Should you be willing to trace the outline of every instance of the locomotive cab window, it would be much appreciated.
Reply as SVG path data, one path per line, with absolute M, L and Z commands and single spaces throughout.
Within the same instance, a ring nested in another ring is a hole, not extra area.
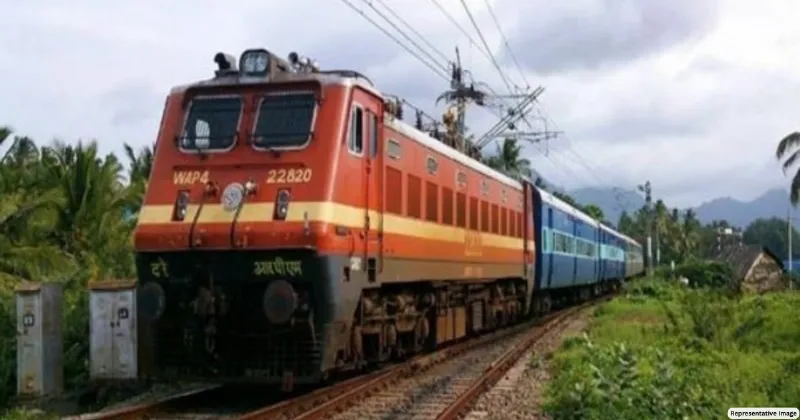
M 281 148 L 296 148 L 305 146 L 309 141 L 313 133 L 314 118 L 317 105 L 316 96 L 312 93 L 269 94 L 261 98 L 252 137 L 253 147 L 266 149 Z
M 242 99 L 238 97 L 197 97 L 190 102 L 180 139 L 180 148 L 184 151 L 225 150 L 232 148 L 234 144 L 242 110 Z
M 363 110 L 357 106 L 353 106 L 351 114 L 350 129 L 348 147 L 350 151 L 358 155 L 363 153 L 364 134 L 363 125 L 364 121 L 363 114 Z

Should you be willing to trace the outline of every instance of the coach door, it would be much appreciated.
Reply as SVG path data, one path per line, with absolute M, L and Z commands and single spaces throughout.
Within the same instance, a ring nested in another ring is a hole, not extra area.
M 383 263 L 382 235 L 383 223 L 383 155 L 381 151 L 381 120 L 377 111 L 367 109 L 365 113 L 365 127 L 367 131 L 365 146 L 364 163 L 364 189 L 366 197 L 365 202 L 365 218 L 366 236 L 364 253 L 370 281 L 374 281 L 377 274 L 382 271 Z

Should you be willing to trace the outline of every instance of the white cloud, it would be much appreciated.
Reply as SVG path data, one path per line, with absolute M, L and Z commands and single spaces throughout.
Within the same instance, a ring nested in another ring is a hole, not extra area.
M 749 199 L 770 187 L 786 184 L 772 153 L 777 140 L 800 123 L 794 104 L 800 93 L 800 34 L 800 3 L 784 0 L 757 2 L 743 0 L 699 1 L 630 0 L 563 2 L 505 0 L 492 2 L 519 60 L 531 66 L 526 79 L 546 87 L 541 106 L 567 135 L 548 143 L 548 157 L 535 147 L 527 148 L 541 174 L 568 187 L 608 183 L 629 188 L 650 178 L 656 194 L 674 205 L 687 205 L 725 194 Z M 264 46 L 284 55 L 293 49 L 317 58 L 325 68 L 352 68 L 368 75 L 381 89 L 405 96 L 437 117 L 442 113 L 433 106 L 435 96 L 448 85 L 340 1 L 297 0 L 290 2 L 243 0 L 231 3 L 197 0 L 120 2 L 33 0 L 4 5 L 4 26 L 0 30 L 0 73 L 2 124 L 11 124 L 17 131 L 43 141 L 56 136 L 69 140 L 98 138 L 104 151 L 122 152 L 122 141 L 141 146 L 152 143 L 159 125 L 164 98 L 171 86 L 210 77 L 214 68 L 212 57 L 218 50 L 236 54 L 247 47 Z M 496 71 L 429 0 L 385 1 L 449 57 L 458 44 L 465 65 L 500 93 L 506 91 Z M 503 43 L 482 1 L 468 1 L 488 41 L 501 56 Z M 439 0 L 479 42 L 458 0 Z M 491 113 L 476 110 L 469 125 L 476 134 L 493 124 Z M 518 70 L 503 63 L 508 76 L 522 86 Z M 367 11 L 361 0 L 350 0 Z

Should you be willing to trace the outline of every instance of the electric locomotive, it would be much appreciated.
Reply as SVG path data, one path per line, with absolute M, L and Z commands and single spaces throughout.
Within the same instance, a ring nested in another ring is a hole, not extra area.
M 317 383 L 333 373 L 357 369 L 371 363 L 425 351 L 465 337 L 516 323 L 532 313 L 535 256 L 534 187 L 499 173 L 402 120 L 400 103 L 381 94 L 363 74 L 348 70 L 321 70 L 315 62 L 293 53 L 285 60 L 263 48 L 244 51 L 238 60 L 221 52 L 213 58 L 219 68 L 211 79 L 173 88 L 167 97 L 158 136 L 152 170 L 134 236 L 139 287 L 140 335 L 140 375 L 166 379 L 204 377 L 226 382 L 245 381 L 290 386 Z

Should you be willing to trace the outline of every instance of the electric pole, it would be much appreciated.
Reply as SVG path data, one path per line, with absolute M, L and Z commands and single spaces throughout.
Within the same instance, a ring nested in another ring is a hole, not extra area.
M 791 206 L 787 211 L 787 224 L 788 246 L 787 258 L 788 266 L 787 272 L 789 275 L 789 285 L 790 291 L 793 287 L 793 251 L 792 247 L 793 247 L 792 239 L 793 235 L 793 230 L 791 212 Z
M 652 240 L 653 227 L 654 219 L 652 209 L 652 194 L 650 181 L 646 181 L 645 184 L 638 186 L 638 190 L 644 193 L 645 195 L 647 222 L 647 244 L 648 276 L 652 276 L 654 272 L 653 263 Z
M 443 121 L 446 128 L 445 142 L 461 152 L 472 156 L 478 151 L 474 150 L 474 145 L 467 144 L 466 133 L 466 108 L 470 101 L 474 101 L 477 105 L 482 106 L 487 94 L 475 88 L 475 83 L 466 84 L 464 78 L 469 72 L 463 69 L 460 60 L 459 48 L 455 48 L 456 60 L 451 65 L 451 73 L 450 90 L 439 96 L 436 102 L 443 100 L 449 104 L 443 116 Z

